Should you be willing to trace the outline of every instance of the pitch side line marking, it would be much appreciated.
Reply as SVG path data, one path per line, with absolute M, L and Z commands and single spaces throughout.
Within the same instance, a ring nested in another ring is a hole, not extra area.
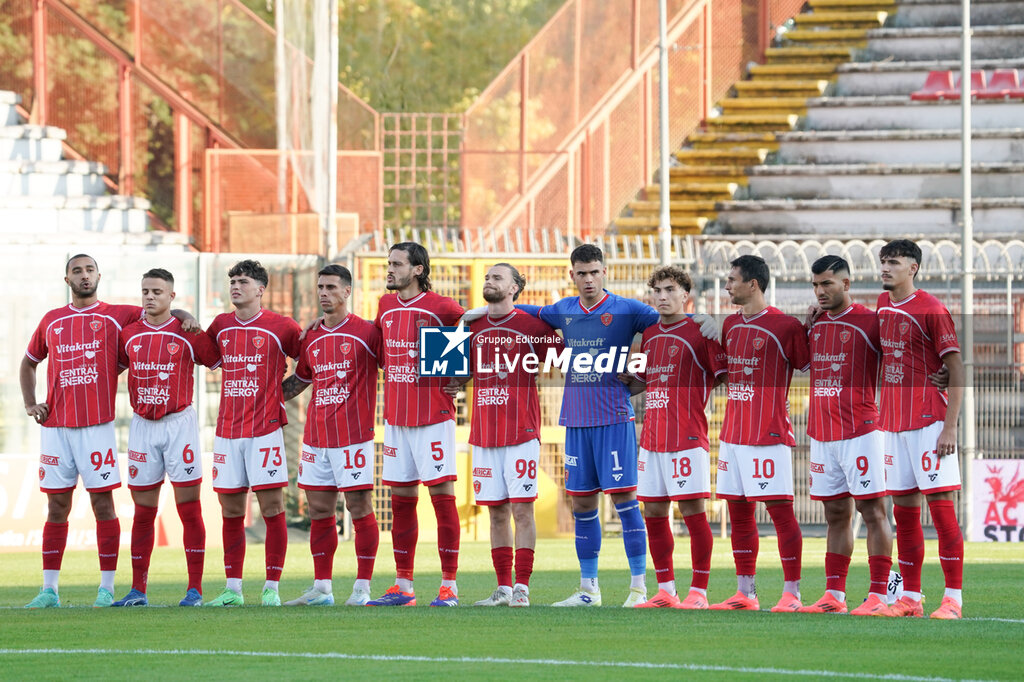
M 901 682 L 955 682 L 956 678 L 894 674 L 849 673 L 824 670 L 807 670 L 764 667 L 722 666 L 714 665 L 608 661 L 583 661 L 552 659 L 522 659 L 483 657 L 438 657 L 403 655 L 362 655 L 337 652 L 291 652 L 229 651 L 194 649 L 155 650 L 151 649 L 102 649 L 98 648 L 72 649 L 53 648 L 21 649 L 2 648 L 0 655 L 54 654 L 133 655 L 239 656 L 254 657 L 352 660 L 386 662 L 404 662 L 543 665 L 556 666 L 582 666 L 600 668 L 621 668 L 695 671 L 809 676 L 848 679 L 889 680 Z

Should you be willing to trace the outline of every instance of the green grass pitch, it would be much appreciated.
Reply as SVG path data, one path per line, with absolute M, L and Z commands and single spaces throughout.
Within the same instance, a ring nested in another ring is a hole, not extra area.
M 459 576 L 460 608 L 285 608 L 185 609 L 181 608 L 115 609 L 67 608 L 31 612 L 20 609 L 38 590 L 40 558 L 36 553 L 5 555 L 0 617 L 0 679 L 318 679 L 329 675 L 348 678 L 549 679 L 850 679 L 873 680 L 1020 679 L 1024 676 L 1024 600 L 1021 595 L 1024 561 L 1021 545 L 968 543 L 965 573 L 965 619 L 960 622 L 819 615 L 621 609 L 629 581 L 620 539 L 607 537 L 601 557 L 603 608 L 563 609 L 536 607 L 565 597 L 577 586 L 578 574 L 571 539 L 539 542 L 529 609 L 482 609 L 468 606 L 490 594 L 495 584 L 487 543 L 463 543 Z M 60 593 L 64 606 L 90 606 L 98 583 L 97 560 L 93 551 L 66 555 Z M 184 560 L 179 550 L 156 550 L 148 587 L 151 604 L 176 604 L 184 592 Z M 773 537 L 762 538 L 758 582 L 762 608 L 769 608 L 781 594 L 781 574 Z M 284 600 L 297 596 L 311 583 L 312 567 L 307 545 L 291 544 L 281 591 Z M 824 540 L 805 539 L 802 593 L 808 603 L 823 593 Z M 709 598 L 720 601 L 736 590 L 728 541 L 716 539 Z M 436 593 L 440 569 L 433 544 L 424 541 L 417 550 L 417 597 L 424 606 Z M 938 605 L 943 590 L 935 543 L 929 541 L 924 576 L 926 614 Z M 355 567 L 351 543 L 340 544 L 333 588 L 339 603 L 348 596 Z M 248 546 L 244 597 L 257 604 L 262 586 L 262 545 Z M 868 576 L 862 540 L 855 554 L 848 582 L 850 608 L 865 596 Z M 379 595 L 394 578 L 390 544 L 381 543 L 373 589 Z M 209 551 L 204 593 L 210 599 L 223 587 L 220 550 Z M 677 583 L 688 585 L 688 541 L 681 537 L 676 544 Z M 128 552 L 122 548 L 116 597 L 124 596 L 131 580 Z M 648 587 L 653 591 L 655 583 L 649 561 Z

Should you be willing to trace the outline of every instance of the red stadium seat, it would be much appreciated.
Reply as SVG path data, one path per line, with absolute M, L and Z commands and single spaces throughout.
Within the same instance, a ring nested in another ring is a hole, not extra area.
M 986 79 L 985 72 L 981 70 L 972 70 L 970 84 L 972 97 L 975 97 L 986 89 Z M 948 93 L 945 98 L 948 99 L 960 99 L 962 81 L 961 77 L 958 77 L 952 92 Z
M 935 101 L 948 97 L 953 88 L 953 80 L 951 71 L 930 71 L 922 88 L 910 95 L 912 100 L 921 101 Z
M 981 99 L 993 99 L 1016 98 L 1024 97 L 1024 89 L 1021 88 L 1018 73 L 1015 69 L 997 69 L 993 73 L 985 89 L 976 96 Z

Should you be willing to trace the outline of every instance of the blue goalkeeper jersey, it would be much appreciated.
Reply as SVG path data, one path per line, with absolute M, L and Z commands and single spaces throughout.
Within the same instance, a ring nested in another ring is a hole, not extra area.
M 631 344 L 636 335 L 659 320 L 659 314 L 647 304 L 606 292 L 604 296 L 592 309 L 584 308 L 579 297 L 568 297 L 540 309 L 538 315 L 542 320 L 563 333 L 566 348 L 575 356 L 588 353 L 594 356 L 614 351 L 614 360 L 609 371 L 567 372 L 559 424 L 568 427 L 592 427 L 634 420 L 629 390 L 617 377 L 617 373 L 628 360 Z M 595 363 L 595 369 L 603 369 L 600 363 Z

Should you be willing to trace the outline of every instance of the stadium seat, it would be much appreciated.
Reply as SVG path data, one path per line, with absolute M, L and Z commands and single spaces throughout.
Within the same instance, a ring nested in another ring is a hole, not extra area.
M 1024 89 L 1021 88 L 1017 70 L 1013 69 L 996 69 L 993 73 L 985 89 L 977 94 L 978 99 L 993 99 L 1016 98 L 1024 97 Z
M 934 101 L 946 98 L 953 88 L 953 83 L 952 72 L 948 70 L 942 71 L 930 71 L 922 88 L 911 94 L 911 99 L 917 101 Z
M 970 87 L 972 97 L 975 97 L 986 89 L 986 79 L 985 72 L 981 70 L 972 70 L 971 75 Z M 958 77 L 952 92 L 946 94 L 945 99 L 959 99 L 962 85 L 961 77 Z

